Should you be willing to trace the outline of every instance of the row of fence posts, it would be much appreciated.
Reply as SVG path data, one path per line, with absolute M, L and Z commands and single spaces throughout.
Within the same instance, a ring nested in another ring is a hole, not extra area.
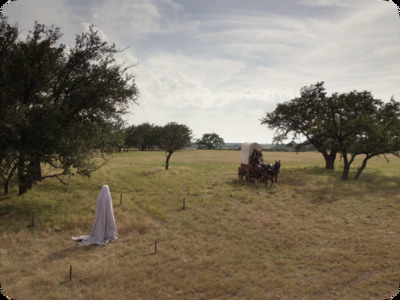
M 157 254 L 157 240 L 155 240 L 154 245 L 154 254 Z M 186 209 L 186 201 L 184 197 L 183 199 L 182 208 L 183 210 Z M 69 280 L 72 281 L 72 265 L 70 265 L 70 269 Z M 31 227 L 35 226 L 34 225 L 34 213 L 32 217 L 32 222 Z M 120 194 L 120 207 L 122 204 L 122 194 Z

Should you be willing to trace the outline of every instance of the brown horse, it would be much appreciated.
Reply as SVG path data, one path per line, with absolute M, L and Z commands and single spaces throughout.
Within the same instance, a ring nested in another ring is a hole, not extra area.
M 254 168 L 253 165 L 249 165 L 241 164 L 241 165 L 238 169 L 238 175 L 240 180 L 242 180 L 244 176 L 247 182 L 251 181 L 250 180 L 250 179 L 256 177 L 257 173 Z
M 243 180 L 244 175 L 245 177 L 246 172 L 246 168 L 245 166 L 247 165 L 243 165 L 242 163 L 242 165 L 238 167 L 238 176 L 240 180 Z
M 268 180 L 271 180 L 271 186 L 273 182 L 273 178 L 268 172 L 266 165 L 254 165 L 250 164 L 250 165 L 241 164 L 241 165 L 238 169 L 238 176 L 240 180 L 243 180 L 243 177 L 245 177 L 247 182 L 251 182 L 249 181 L 254 178 L 257 182 L 268 182 Z
M 251 164 L 247 165 L 245 164 L 241 164 L 238 169 L 238 177 L 242 181 L 244 176 L 248 182 L 254 178 L 258 182 L 263 182 L 268 183 L 268 181 L 272 181 L 271 182 L 270 186 L 277 182 L 278 175 L 280 171 L 281 164 L 280 161 L 275 161 L 275 164 L 267 164 L 269 165 L 261 164 Z

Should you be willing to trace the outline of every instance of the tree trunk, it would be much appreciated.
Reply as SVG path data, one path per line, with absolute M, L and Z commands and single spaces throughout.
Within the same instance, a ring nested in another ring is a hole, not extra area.
M 373 156 L 366 155 L 366 156 L 363 161 L 361 167 L 359 167 L 355 176 L 354 175 L 354 180 L 358 180 L 362 172 L 365 168 L 367 164 L 367 161 Z
M 344 166 L 341 178 L 342 180 L 346 180 L 348 179 L 348 175 L 350 170 L 350 167 L 352 163 L 353 162 L 356 155 L 351 155 L 351 159 L 349 160 L 348 161 L 347 153 L 345 150 L 343 153 Z
M 167 156 L 166 161 L 165 170 L 168 170 L 169 168 L 169 162 L 171 155 L 172 157 L 173 152 L 169 152 Z
M 342 180 L 347 180 L 349 171 L 350 170 L 350 166 L 348 162 L 347 155 L 343 155 L 344 164 L 343 171 L 341 177 Z
M 337 151 L 332 150 L 329 154 L 325 151 L 321 151 L 322 154 L 325 160 L 326 166 L 325 164 L 325 168 L 330 170 L 334 170 L 334 165 L 337 153 Z
M 28 168 L 28 189 L 31 189 L 33 184 L 36 184 L 37 182 L 42 180 L 42 175 L 40 163 L 40 159 L 37 159 L 29 163 Z
M 20 159 L 18 163 L 18 179 L 19 191 L 18 196 L 19 196 L 27 192 L 28 190 L 28 177 L 26 173 L 25 167 L 25 163 L 24 161 Z
M 8 175 L 4 183 L 4 193 L 5 195 L 9 193 L 8 192 L 9 183 L 14 174 L 14 173 L 16 170 L 18 166 L 18 165 L 16 162 L 15 164 Z

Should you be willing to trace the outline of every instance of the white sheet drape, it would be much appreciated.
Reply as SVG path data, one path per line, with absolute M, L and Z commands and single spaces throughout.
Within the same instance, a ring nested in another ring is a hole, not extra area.
M 117 229 L 114 216 L 111 196 L 109 188 L 107 185 L 103 185 L 97 199 L 96 209 L 94 222 L 90 236 L 86 236 L 72 237 L 72 239 L 77 241 L 82 240 L 77 244 L 81 246 L 86 246 L 91 244 L 106 245 L 110 241 L 118 238 Z

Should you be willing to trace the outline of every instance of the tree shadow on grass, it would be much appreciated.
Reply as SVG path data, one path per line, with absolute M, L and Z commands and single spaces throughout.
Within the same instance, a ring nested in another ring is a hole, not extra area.
M 253 181 L 249 182 L 237 178 L 227 181 L 229 185 L 236 189 L 243 188 L 255 190 L 265 189 L 267 192 L 275 189 L 291 189 L 302 198 L 308 199 L 312 204 L 329 204 L 342 199 L 359 197 L 366 195 L 380 197 L 391 197 L 400 194 L 400 176 L 392 176 L 378 172 L 372 173 L 365 172 L 358 180 L 353 180 L 354 172 L 352 172 L 347 180 L 341 180 L 341 170 L 328 170 L 322 167 L 306 167 L 308 168 L 288 169 L 283 169 L 279 175 L 278 180 L 278 184 L 270 187 L 270 183 L 266 184 L 257 184 Z
M 271 188 L 271 184 L 270 182 L 266 183 L 258 183 L 253 180 L 252 180 L 249 182 L 247 182 L 244 178 L 243 180 L 237 179 L 233 179 L 226 182 L 231 186 L 235 188 L 246 188 L 259 191 L 261 189 L 270 190 L 273 188 L 277 187 L 278 186 L 274 183 Z
M 0 203 L 0 227 L 3 227 L 14 232 L 17 232 L 23 228 L 34 227 L 38 220 L 42 220 L 44 216 L 54 209 L 50 203 L 43 203 L 39 205 L 31 205 L 29 202 L 19 203 L 16 201 L 1 205 Z
M 347 180 L 341 180 L 341 171 L 336 171 L 313 167 L 314 168 L 293 169 L 289 170 L 281 181 L 282 185 L 290 186 L 303 197 L 309 198 L 311 203 L 320 204 L 331 203 L 341 199 L 362 197 L 364 195 L 380 197 L 390 197 L 394 195 L 398 195 L 400 191 L 400 177 L 383 174 L 379 172 L 363 174 L 358 180 L 354 180 L 351 173 Z

